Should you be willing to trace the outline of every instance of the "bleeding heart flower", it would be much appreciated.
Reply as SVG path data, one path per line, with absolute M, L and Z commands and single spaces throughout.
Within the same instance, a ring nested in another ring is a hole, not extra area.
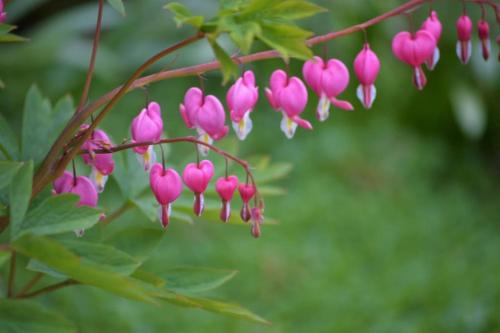
M 421 29 L 426 30 L 431 33 L 434 37 L 436 41 L 436 46 L 434 52 L 432 56 L 426 60 L 426 65 L 429 70 L 433 70 L 438 62 L 440 58 L 440 53 L 439 49 L 437 45 L 440 39 L 442 31 L 442 25 L 437 15 L 436 11 L 432 11 L 428 18 L 422 23 Z
M 163 122 L 161 116 L 161 108 L 159 104 L 155 102 L 152 102 L 148 104 L 147 108 L 142 109 L 138 116 L 133 119 L 131 127 L 132 142 L 145 142 L 149 141 L 156 142 L 160 140 L 163 132 Z M 156 157 L 152 146 L 144 145 L 146 146 L 139 146 L 134 148 L 134 151 L 138 154 L 138 158 L 146 171 L 150 169 L 151 165 L 155 163 Z
M 252 71 L 246 71 L 230 88 L 227 94 L 226 99 L 230 112 L 233 128 L 237 136 L 240 140 L 244 140 L 251 130 L 252 128 L 252 121 L 250 118 L 250 112 L 252 112 L 258 99 L 258 89 L 255 85 L 255 78 Z
M 479 38 L 481 42 L 482 54 L 484 60 L 488 60 L 490 53 L 491 46 L 489 36 L 489 26 L 488 22 L 482 19 L 478 21 L 478 32 Z
M 107 134 L 103 130 L 95 129 L 88 140 L 82 145 L 82 148 L 90 152 L 87 154 L 82 154 L 82 157 L 85 163 L 92 166 L 91 179 L 99 193 L 103 191 L 109 175 L 114 171 L 115 164 L 114 162 L 112 153 L 96 154 L 92 152 L 98 149 L 111 147 L 113 145 Z M 85 124 L 80 127 L 81 130 L 86 130 L 90 125 Z
M 346 110 L 353 110 L 353 106 L 347 101 L 338 100 L 336 97 L 345 90 L 349 82 L 349 72 L 344 63 L 337 59 L 330 59 L 325 63 L 321 58 L 316 56 L 312 59 L 305 62 L 303 68 L 303 76 L 306 82 L 320 98 L 316 113 L 317 120 L 324 121 L 328 118 L 329 114 L 330 103 L 337 107 Z
M 357 89 L 357 96 L 365 108 L 370 109 L 376 97 L 376 89 L 374 83 L 380 71 L 380 62 L 377 56 L 370 48 L 368 43 L 365 43 L 362 50 L 359 52 L 354 61 L 354 70 L 357 77 L 360 82 L 360 84 Z
M 199 135 L 198 138 L 202 141 L 209 144 L 213 143 L 213 141 L 222 139 L 228 133 L 228 128 L 225 124 L 225 114 L 224 109 L 217 97 L 210 95 L 204 96 L 202 91 L 198 88 L 193 87 L 188 90 L 184 98 L 184 103 L 180 105 L 180 112 L 182 117 L 188 128 L 196 128 Z M 198 149 L 202 155 L 207 155 L 209 150 L 208 148 L 202 145 L 198 145 Z
M 160 212 L 160 220 L 164 229 L 168 226 L 171 213 L 171 203 L 175 201 L 180 195 L 182 191 L 182 181 L 178 173 L 172 168 L 165 169 L 161 164 L 157 163 L 152 166 L 150 174 L 150 184 L 152 191 L 161 207 Z
M 220 213 L 220 217 L 223 222 L 228 222 L 231 214 L 230 203 L 231 200 L 237 187 L 239 182 L 237 176 L 231 175 L 227 177 L 220 177 L 216 182 L 215 188 L 220 197 L 222 201 L 222 207 Z
M 436 47 L 436 41 L 433 35 L 426 30 L 419 30 L 414 34 L 404 31 L 399 33 L 393 38 L 392 45 L 392 49 L 395 56 L 400 60 L 408 64 L 414 68 L 413 83 L 420 91 L 424 88 L 427 82 L 426 76 L 421 67 L 421 66 L 426 60 L 432 56 Z
M 6 12 L 4 10 L 4 5 L 3 0 L 0 0 L 0 23 L 6 22 L 5 21 L 7 17 L 7 15 Z
M 303 83 L 299 78 L 295 77 L 288 78 L 287 74 L 281 70 L 277 70 L 272 73 L 270 80 L 270 88 L 265 89 L 266 96 L 268 99 L 272 107 L 277 111 L 282 112 L 283 118 L 281 122 L 281 129 L 285 134 L 287 138 L 291 139 L 296 131 L 297 125 L 310 130 L 313 126 L 306 120 L 300 118 L 300 114 L 303 112 L 307 102 L 308 95 L 307 90 Z
M 240 214 L 241 217 L 244 222 L 248 222 L 249 221 L 251 217 L 251 213 L 249 205 L 249 201 L 253 198 L 256 192 L 256 187 L 250 184 L 242 183 L 240 183 L 238 189 L 243 202 L 243 205 Z
M 78 206 L 83 206 L 96 207 L 98 200 L 98 194 L 94 185 L 90 179 L 84 176 L 80 176 L 74 177 L 70 172 L 66 171 L 62 175 L 53 182 L 53 194 L 72 193 L 78 195 L 79 199 Z M 78 229 L 73 232 L 79 237 L 83 236 L 84 233 L 84 229 Z
M 201 216 L 204 208 L 204 198 L 203 194 L 205 191 L 214 173 L 214 167 L 212 162 L 208 160 L 202 160 L 199 164 L 193 163 L 188 164 L 185 168 L 182 177 L 186 185 L 195 195 L 195 199 L 193 209 L 194 213 L 198 216 Z
M 467 15 L 463 15 L 458 18 L 456 24 L 457 34 L 458 40 L 456 45 L 456 49 L 457 55 L 462 64 L 467 64 L 470 59 L 471 55 L 471 44 L 472 26 L 472 22 Z

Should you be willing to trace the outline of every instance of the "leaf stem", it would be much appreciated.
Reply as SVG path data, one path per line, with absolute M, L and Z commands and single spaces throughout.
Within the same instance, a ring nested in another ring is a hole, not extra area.
M 70 279 L 66 280 L 58 283 L 47 286 L 30 293 L 22 294 L 17 295 L 16 298 L 31 298 L 63 288 L 67 286 L 73 285 L 80 284 L 80 282 Z
M 17 295 L 16 297 L 19 297 L 27 293 L 44 275 L 43 273 L 39 272 L 21 289 L 21 290 Z

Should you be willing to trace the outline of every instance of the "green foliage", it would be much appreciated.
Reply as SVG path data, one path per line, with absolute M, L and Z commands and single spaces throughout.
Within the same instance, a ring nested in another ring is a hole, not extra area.
M 17 27 L 12 25 L 5 24 L 1 23 L 3 24 L 0 24 L 0 43 L 5 42 L 24 42 L 29 40 L 25 38 L 11 33 L 11 31 L 15 30 Z
M 234 270 L 228 270 L 200 267 L 180 267 L 171 269 L 163 270 L 160 275 L 163 277 L 166 282 L 166 286 L 170 289 L 177 292 L 190 294 L 203 292 L 217 288 L 229 281 L 238 273 Z
M 1 189 L 9 184 L 14 176 L 15 176 L 18 170 L 21 166 L 21 163 L 16 162 L 4 161 L 0 161 L 0 189 Z
M 217 43 L 215 39 L 209 38 L 209 42 L 216 57 L 220 64 L 223 75 L 223 84 L 227 83 L 231 78 L 236 78 L 239 72 L 238 67 L 236 64 L 221 46 Z
M 12 239 L 18 234 L 22 227 L 22 223 L 26 213 L 27 212 L 32 191 L 33 167 L 33 163 L 31 161 L 23 163 L 16 175 L 10 184 L 9 197 L 9 209 L 11 237 Z
M 24 333 L 28 332 L 33 333 L 69 333 L 78 332 L 73 323 L 70 322 L 59 314 L 33 301 L 17 300 L 0 299 L 0 331 L 3 333 Z
M 8 123 L 2 114 L 0 114 L 0 151 L 4 158 L 10 160 L 15 159 L 18 155 L 19 146 L 18 142 L 14 133 L 11 129 Z
M 107 0 L 110 5 L 119 13 L 123 16 L 127 15 L 126 14 L 125 8 L 123 2 L 123 0 Z
M 99 210 L 86 206 L 78 207 L 79 196 L 72 194 L 61 194 L 63 195 L 52 196 L 48 198 L 35 208 L 29 211 L 17 232 L 13 232 L 13 236 L 21 235 L 27 233 L 35 235 L 49 235 L 62 233 L 80 229 L 88 229 L 98 222 L 100 214 Z M 29 192 L 31 195 L 31 186 Z
M 202 16 L 194 16 L 188 8 L 182 4 L 177 2 L 170 2 L 163 7 L 170 11 L 174 16 L 173 18 L 179 28 L 181 26 L 184 24 L 189 24 L 199 29 L 203 25 L 204 17 Z

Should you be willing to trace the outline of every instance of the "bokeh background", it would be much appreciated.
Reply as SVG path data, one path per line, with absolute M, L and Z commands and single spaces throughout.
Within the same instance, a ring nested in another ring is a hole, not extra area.
M 354 102 L 357 112 L 334 110 L 326 124 L 314 120 L 315 96 L 311 97 L 305 117 L 314 121 L 314 131 L 298 130 L 294 140 L 287 140 L 279 129 L 280 118 L 262 97 L 254 114 L 254 131 L 239 148 L 240 156 L 268 155 L 276 162 L 293 164 L 292 172 L 277 184 L 287 189 L 286 195 L 266 199 L 266 214 L 280 220 L 279 225 L 265 225 L 261 239 L 254 240 L 245 227 L 203 223 L 172 225 L 147 267 L 203 266 L 236 269 L 240 273 L 223 287 L 207 295 L 239 302 L 273 322 L 271 326 L 249 323 L 201 311 L 168 306 L 156 307 L 122 299 L 90 287 L 71 287 L 43 297 L 42 302 L 76 322 L 81 332 L 450 332 L 500 332 L 500 70 L 495 42 L 491 59 L 487 63 L 481 58 L 476 34 L 473 39 L 472 63 L 463 67 L 455 56 L 455 21 L 462 9 L 456 1 L 437 1 L 435 5 L 444 26 L 441 48 L 441 60 L 421 93 L 411 85 L 411 70 L 393 57 L 390 46 L 392 36 L 409 25 L 402 15 L 368 30 L 370 43 L 382 61 L 382 70 L 377 82 L 378 96 L 372 110 L 364 110 L 355 97 L 355 77 L 342 97 Z M 19 26 L 18 33 L 31 39 L 29 43 L 0 46 L 0 77 L 6 86 L 0 93 L 1 113 L 20 128 L 24 96 L 33 82 L 54 101 L 68 93 L 78 100 L 85 77 L 97 9 L 96 1 L 59 0 L 13 1 L 8 5 L 9 21 Z M 121 83 L 146 57 L 193 32 L 189 27 L 176 28 L 169 13 L 161 9 L 165 0 L 128 0 L 125 19 L 106 6 L 101 44 L 91 94 L 91 101 Z M 358 23 L 399 5 L 402 1 L 316 1 L 330 11 L 303 22 L 303 26 L 319 34 Z M 182 78 L 151 84 L 148 94 L 162 105 L 168 134 L 174 136 L 191 134 L 182 124 L 177 109 L 187 87 L 199 84 L 197 78 Z M 144 103 L 143 93 L 136 90 L 123 99 L 102 125 L 117 142 L 128 136 L 129 123 Z M 174 68 L 213 60 L 208 44 L 202 41 L 163 61 L 149 72 L 168 66 Z M 363 35 L 359 33 L 328 42 L 328 56 L 342 59 L 352 71 L 352 61 L 362 45 Z M 282 60 L 269 60 L 243 66 L 255 71 L 262 94 L 272 70 L 283 67 Z M 220 72 L 206 73 L 205 89 L 223 99 L 227 88 L 222 86 Z M 203 1 L 180 1 L 207 18 L 217 12 L 217 0 Z M 173 147 L 168 159 L 182 161 L 193 152 L 184 146 Z M 115 223 L 148 223 L 143 216 L 132 210 Z M 428 5 L 413 13 L 417 25 L 428 15 Z M 480 8 L 469 3 L 468 11 L 475 22 L 480 16 Z M 494 38 L 499 32 L 491 11 L 487 11 Z M 302 62 L 292 60 L 290 70 L 300 76 Z M 113 207 L 112 195 L 104 196 L 103 206 Z M 325 51 L 321 46 L 313 50 L 321 56 Z

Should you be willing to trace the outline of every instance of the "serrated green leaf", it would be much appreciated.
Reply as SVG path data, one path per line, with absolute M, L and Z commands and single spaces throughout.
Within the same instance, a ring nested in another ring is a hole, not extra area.
M 278 51 L 286 60 L 289 57 L 293 57 L 304 60 L 310 59 L 313 55 L 311 51 L 306 44 L 306 39 L 313 34 L 296 26 L 287 24 L 280 24 L 276 23 L 272 24 L 266 23 L 261 23 L 261 31 L 258 35 L 259 39 L 260 39 L 269 46 Z
M 238 67 L 231 57 L 225 52 L 215 40 L 209 38 L 209 42 L 211 46 L 215 56 L 219 62 L 223 76 L 223 84 L 227 83 L 231 78 L 235 78 L 239 75 Z
M 4 161 L 0 161 L 0 189 L 8 185 L 11 181 L 14 176 L 15 176 L 22 164 L 17 162 Z
M 230 32 L 230 37 L 240 49 L 244 53 L 249 53 L 251 49 L 252 44 L 255 37 L 261 33 L 260 25 L 254 22 L 244 22 L 246 23 L 238 24 L 228 28 Z
M 194 16 L 188 8 L 182 4 L 177 2 L 172 2 L 165 5 L 164 8 L 168 10 L 174 14 L 174 20 L 179 28 L 181 26 L 184 24 L 189 24 L 199 29 L 203 24 L 204 20 L 204 16 Z
M 19 150 L 19 145 L 17 137 L 11 129 L 8 123 L 1 113 L 0 115 L 0 152 L 4 155 L 6 159 L 12 160 L 17 158 Z
M 24 162 L 10 184 L 9 193 L 9 205 L 11 238 L 14 238 L 20 231 L 23 220 L 28 209 L 30 199 L 32 191 L 33 165 L 32 161 Z
M 201 267 L 180 267 L 162 271 L 160 275 L 166 282 L 167 288 L 176 292 L 185 293 L 197 293 L 215 289 L 229 281 L 237 274 L 237 270 L 230 270 Z
M 38 272 L 46 274 L 55 278 L 62 279 L 66 279 L 69 277 L 68 276 L 53 269 L 37 260 L 33 259 L 30 259 L 26 267 L 26 269 L 36 272 Z
M 75 325 L 57 313 L 46 308 L 47 307 L 31 301 L 0 299 L 0 332 L 5 333 L 66 333 L 77 332 Z
M 293 20 L 300 19 L 312 16 L 318 13 L 327 11 L 326 9 L 313 3 L 301 0 L 288 0 L 286 1 L 281 1 L 270 9 L 270 13 L 281 19 Z
M 110 5 L 119 13 L 123 16 L 127 15 L 126 14 L 125 8 L 122 0 L 107 0 Z
M 97 265 L 89 261 L 82 260 L 79 256 L 60 243 L 52 239 L 42 236 L 24 235 L 11 244 L 14 249 L 25 256 L 35 259 L 55 270 L 81 283 L 91 285 L 121 296 L 132 299 L 156 304 L 155 300 L 150 296 L 150 290 L 137 281 L 112 271 L 105 270 L 101 265 Z
M 19 231 L 19 235 L 29 233 L 36 235 L 46 235 L 57 234 L 82 229 L 88 229 L 98 222 L 100 216 L 100 212 L 93 208 L 86 206 L 78 207 L 79 196 L 72 194 L 61 194 L 63 195 L 52 196 L 48 198 L 34 209 L 29 211 Z

